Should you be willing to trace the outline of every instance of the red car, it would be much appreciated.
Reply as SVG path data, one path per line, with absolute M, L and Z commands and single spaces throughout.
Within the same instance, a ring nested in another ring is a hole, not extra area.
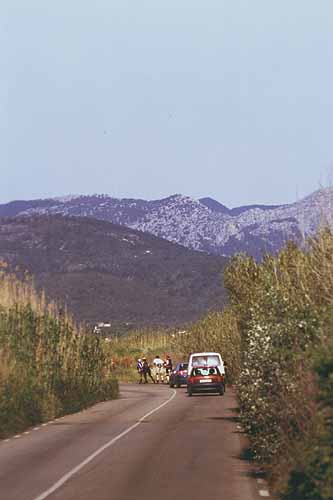
M 219 371 L 218 367 L 197 366 L 192 369 L 191 373 L 188 378 L 187 383 L 187 392 L 190 397 L 193 393 L 214 392 L 223 395 L 225 391 L 225 384 L 224 377 Z

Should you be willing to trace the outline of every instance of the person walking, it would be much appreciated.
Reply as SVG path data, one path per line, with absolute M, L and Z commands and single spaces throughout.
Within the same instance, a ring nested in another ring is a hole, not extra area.
M 166 382 L 169 384 L 171 372 L 172 370 L 172 361 L 169 355 L 166 355 L 166 360 L 165 358 L 164 364 L 166 375 Z
M 164 383 L 164 364 L 163 360 L 158 356 L 160 355 L 156 355 L 155 359 L 153 360 L 154 370 L 157 384 L 158 383 Z
M 224 393 L 226 390 L 226 384 L 229 380 L 229 376 L 228 363 L 226 362 L 224 362 L 224 371 L 225 369 L 224 376 Z
M 146 357 L 142 358 L 143 364 L 143 369 L 144 383 L 148 383 L 148 379 L 147 377 L 149 376 L 153 383 L 156 383 L 152 375 L 150 366 L 149 365 L 146 358 L 144 358 Z
M 143 375 L 144 377 L 143 370 L 143 364 L 142 359 L 139 358 L 137 361 L 137 370 L 140 377 L 139 382 L 137 383 L 141 384 L 143 381 Z

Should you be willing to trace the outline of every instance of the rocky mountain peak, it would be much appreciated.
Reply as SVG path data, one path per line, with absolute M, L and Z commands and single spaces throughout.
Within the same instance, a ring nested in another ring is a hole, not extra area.
M 70 195 L 54 199 L 13 202 L 5 205 L 0 205 L 0 215 L 6 216 L 42 214 L 60 214 L 66 216 L 81 216 L 104 220 L 146 232 L 195 250 L 228 256 L 240 252 L 246 252 L 258 258 L 267 252 L 276 252 L 286 240 L 302 241 L 303 237 L 313 235 L 320 225 L 326 223 L 332 224 L 333 188 L 325 188 L 316 191 L 308 196 L 289 205 L 254 205 L 238 207 L 231 209 L 211 198 L 203 198 L 199 200 L 180 194 L 175 194 L 161 200 L 123 199 L 114 198 L 108 195 Z

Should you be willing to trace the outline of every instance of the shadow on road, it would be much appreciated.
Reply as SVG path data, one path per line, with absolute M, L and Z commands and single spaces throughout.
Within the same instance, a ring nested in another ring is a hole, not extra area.
M 228 421 L 234 423 L 239 423 L 240 421 L 239 417 L 235 416 L 229 416 L 231 417 L 225 416 L 221 416 L 217 417 L 209 417 L 207 418 L 211 420 L 215 420 Z M 236 431 L 239 432 L 243 432 L 241 431 Z
M 226 416 L 210 417 L 208 419 L 215 420 L 227 421 L 238 424 L 240 423 L 240 417 L 238 416 L 240 412 L 240 411 L 239 407 L 235 407 L 231 408 L 226 408 L 226 411 L 234 414 L 236 413 L 237 415 Z M 237 433 L 241 433 L 244 431 L 240 430 L 238 430 L 233 432 Z
M 251 469 L 242 473 L 243 476 L 249 477 L 257 479 L 267 479 L 267 474 L 261 469 L 259 467 L 255 460 L 255 456 L 253 450 L 249 447 L 244 447 L 239 456 L 235 457 L 236 458 L 242 461 L 244 461 L 251 465 Z

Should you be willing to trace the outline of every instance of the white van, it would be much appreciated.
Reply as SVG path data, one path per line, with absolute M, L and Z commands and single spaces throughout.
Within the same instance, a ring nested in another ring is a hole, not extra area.
M 192 353 L 189 358 L 188 371 L 189 376 L 192 371 L 193 367 L 201 366 L 205 366 L 209 367 L 211 366 L 218 367 L 221 374 L 225 376 L 225 370 L 223 361 L 220 353 L 212 352 L 202 352 L 198 353 Z

